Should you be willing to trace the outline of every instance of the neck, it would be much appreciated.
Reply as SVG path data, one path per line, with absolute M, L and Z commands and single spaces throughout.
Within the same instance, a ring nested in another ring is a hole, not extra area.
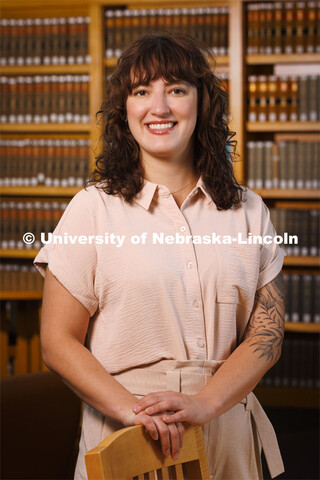
M 193 166 L 193 160 L 186 161 L 178 163 L 173 163 L 172 161 L 168 161 L 162 158 L 157 161 L 155 158 L 149 159 L 144 157 L 141 161 L 141 165 L 144 178 L 153 183 L 164 185 L 173 193 L 190 186 L 192 190 L 198 178 Z

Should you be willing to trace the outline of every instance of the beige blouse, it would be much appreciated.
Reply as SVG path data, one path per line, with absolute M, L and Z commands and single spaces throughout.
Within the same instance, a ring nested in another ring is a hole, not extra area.
M 130 206 L 119 196 L 108 195 L 93 185 L 79 192 L 70 202 L 54 232 L 55 243 L 47 244 L 41 249 L 34 262 L 41 274 L 45 275 L 46 265 L 67 290 L 85 306 L 91 316 L 88 335 L 91 352 L 110 373 L 117 373 L 129 368 L 141 366 L 162 360 L 225 360 L 241 341 L 253 306 L 255 291 L 269 282 L 280 272 L 285 254 L 277 244 L 240 244 L 238 240 L 246 241 L 249 232 L 253 235 L 275 235 L 268 210 L 258 195 L 248 190 L 247 199 L 239 208 L 219 212 L 200 180 L 179 209 L 167 187 L 146 181 L 142 190 Z

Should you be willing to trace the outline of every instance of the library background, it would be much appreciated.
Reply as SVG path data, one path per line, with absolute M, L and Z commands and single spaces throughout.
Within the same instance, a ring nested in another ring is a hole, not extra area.
M 46 370 L 40 354 L 39 327 L 41 313 L 42 279 L 31 264 L 40 246 L 40 232 L 51 232 L 72 196 L 82 188 L 94 163 L 94 157 L 99 149 L 99 129 L 94 118 L 103 98 L 105 79 L 112 71 L 123 48 L 135 38 L 145 33 L 165 30 L 190 33 L 211 47 L 217 58 L 216 72 L 223 80 L 230 94 L 229 111 L 230 128 L 237 132 L 239 160 L 235 165 L 237 179 L 261 195 L 268 206 L 277 232 L 299 235 L 299 245 L 288 246 L 283 270 L 287 300 L 286 331 L 281 360 L 267 373 L 255 391 L 276 428 L 287 471 L 280 478 L 297 479 L 319 478 L 318 466 L 319 346 L 320 299 L 319 250 L 319 157 L 320 1 L 279 1 L 257 2 L 241 0 L 208 1 L 98 0 L 2 0 L 0 65 L 1 69 L 1 216 L 1 374 L 3 385 L 22 374 L 32 374 Z M 32 246 L 22 242 L 24 232 L 33 232 L 37 240 Z M 16 476 L 7 462 L 5 478 L 45 478 L 38 476 Z M 72 478 L 66 474 L 52 473 L 48 478 Z M 2 410 L 3 421 L 8 414 Z

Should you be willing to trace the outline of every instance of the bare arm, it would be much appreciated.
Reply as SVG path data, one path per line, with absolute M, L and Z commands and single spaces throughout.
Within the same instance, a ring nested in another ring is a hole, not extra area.
M 41 326 L 41 343 L 43 359 L 47 366 L 61 377 L 78 396 L 105 416 L 112 417 L 127 426 L 137 424 L 144 424 L 153 439 L 160 438 L 165 455 L 171 454 L 176 456 L 182 445 L 183 427 L 179 425 L 168 428 L 163 422 L 159 415 L 150 417 L 146 413 L 136 416 L 132 411 L 132 407 L 138 401 L 135 397 L 110 375 L 98 361 L 84 345 L 89 322 L 89 314 L 85 307 L 74 297 L 64 287 L 47 268 L 44 287 Z
M 185 421 L 195 424 L 203 424 L 227 411 L 240 401 L 252 391 L 262 377 L 274 364 L 280 357 L 284 331 L 284 290 L 281 272 L 274 280 L 256 292 L 254 307 L 242 342 L 213 376 L 199 394 L 191 396 L 173 392 L 159 392 L 148 395 L 139 401 L 134 409 L 137 414 L 143 408 L 149 414 L 169 410 L 177 412 L 169 416 L 164 415 L 164 420 L 168 422 L 175 421 Z

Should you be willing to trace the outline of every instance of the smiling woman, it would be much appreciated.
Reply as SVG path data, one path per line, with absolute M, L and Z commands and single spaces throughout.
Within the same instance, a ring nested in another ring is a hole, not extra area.
M 109 231 L 108 242 L 79 245 L 53 243 L 45 245 L 36 258 L 35 265 L 46 276 L 42 308 L 41 339 L 44 361 L 86 402 L 75 480 L 87 479 L 84 461 L 85 453 L 99 444 L 103 438 L 124 426 L 143 424 L 153 440 L 161 442 L 163 454 L 177 458 L 183 442 L 184 422 L 202 426 L 211 477 L 215 480 L 257 480 L 262 478 L 261 453 L 263 447 L 272 478 L 284 470 L 274 431 L 252 391 L 261 378 L 280 356 L 284 326 L 283 286 L 280 274 L 284 253 L 275 242 L 260 245 L 217 242 L 192 242 L 193 238 L 231 238 L 275 235 L 268 210 L 258 195 L 239 186 L 233 174 L 232 162 L 235 144 L 226 122 L 225 110 L 227 95 L 221 83 L 210 69 L 205 55 L 209 54 L 191 37 L 165 34 L 147 36 L 138 40 L 124 52 L 108 84 L 107 95 L 100 112 L 104 125 L 104 150 L 98 157 L 90 185 L 73 197 L 53 235 L 104 239 Z M 133 239 L 116 245 L 113 238 Z M 159 237 L 171 240 L 162 242 L 150 241 Z M 87 337 L 89 349 L 83 346 Z
M 117 69 L 107 83 L 106 99 L 99 114 L 104 124 L 104 150 L 98 157 L 91 181 L 95 182 L 103 182 L 100 186 L 107 193 L 115 194 L 120 192 L 124 199 L 129 202 L 141 191 L 145 179 L 152 181 L 148 167 L 151 157 L 160 176 L 153 179 L 168 186 L 171 192 L 179 190 L 186 185 L 192 186 L 195 180 L 201 177 L 207 190 L 219 209 L 226 209 L 238 205 L 243 198 L 243 191 L 235 180 L 230 156 L 235 157 L 236 142 L 232 138 L 235 134 L 230 131 L 226 120 L 228 98 L 223 83 L 213 73 L 208 61 L 214 66 L 215 61 L 210 50 L 199 44 L 192 38 L 185 35 L 148 35 L 136 42 L 123 53 L 119 60 Z M 163 162 L 159 162 L 159 158 L 168 159 L 168 154 L 177 167 L 170 166 L 172 173 L 169 179 Z M 181 169 L 187 163 L 187 171 L 182 175 Z M 167 126 L 168 122 L 174 125 Z

